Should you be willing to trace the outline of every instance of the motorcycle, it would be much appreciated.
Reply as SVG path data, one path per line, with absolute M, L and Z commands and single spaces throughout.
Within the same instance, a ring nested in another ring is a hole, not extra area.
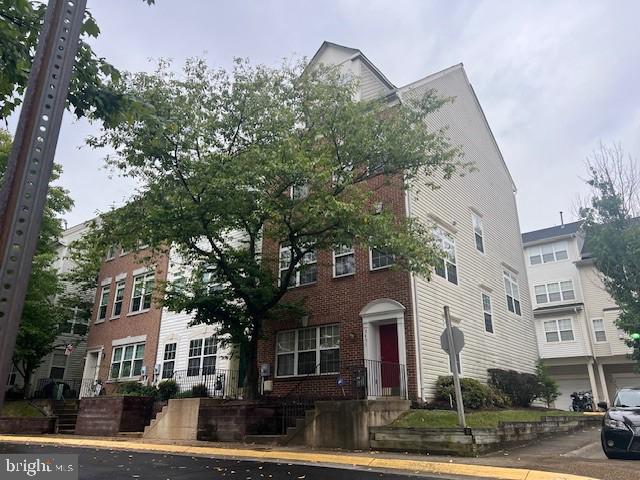
M 584 391 L 580 392 L 573 392 L 570 396 L 572 400 L 571 410 L 577 412 L 590 412 L 594 410 L 593 397 L 591 391 Z

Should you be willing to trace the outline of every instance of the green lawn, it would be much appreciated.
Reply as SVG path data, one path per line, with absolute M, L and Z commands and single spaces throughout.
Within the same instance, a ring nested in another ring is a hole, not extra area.
M 473 428 L 492 428 L 497 426 L 500 421 L 539 421 L 542 416 L 582 415 L 581 413 L 552 410 L 524 409 L 515 409 L 511 410 L 503 410 L 470 412 L 466 413 L 466 418 L 467 426 Z M 458 426 L 457 419 L 457 413 L 454 411 L 438 410 L 412 410 L 400 416 L 391 426 L 406 427 L 441 428 L 452 428 Z
M 5 401 L 4 405 L 0 414 L 0 416 L 7 417 L 43 417 L 44 415 L 37 409 L 31 405 L 26 401 Z

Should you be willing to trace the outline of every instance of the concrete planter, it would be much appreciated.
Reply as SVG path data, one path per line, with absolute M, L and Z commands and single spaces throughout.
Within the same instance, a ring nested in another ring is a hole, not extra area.
M 370 428 L 370 448 L 378 450 L 402 451 L 463 456 L 473 456 L 504 448 L 508 446 L 533 440 L 537 438 L 553 434 L 570 432 L 590 425 L 599 424 L 601 419 L 597 417 L 551 416 L 542 418 L 540 422 L 501 422 L 497 428 L 482 428 L 465 430 L 458 428 L 446 428 L 438 429 L 422 428 L 378 427 Z
M 80 400 L 77 422 L 74 432 L 79 435 L 114 436 L 121 432 L 142 432 L 151 420 L 154 406 L 154 399 L 150 397 L 142 397 L 130 396 L 112 397 L 105 396 L 101 397 L 84 398 Z
M 57 417 L 0 417 L 0 434 L 36 434 L 55 433 Z

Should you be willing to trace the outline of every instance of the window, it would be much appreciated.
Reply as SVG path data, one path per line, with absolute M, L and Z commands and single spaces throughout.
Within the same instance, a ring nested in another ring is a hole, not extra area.
M 536 303 L 541 304 L 561 301 L 574 300 L 575 298 L 575 294 L 572 281 L 568 279 L 568 281 L 557 282 L 539 285 L 534 285 L 534 290 L 536 299 Z
M 65 323 L 60 325 L 60 333 L 66 333 L 83 336 L 87 334 L 90 312 L 85 308 L 77 307 L 73 307 L 68 309 L 71 314 Z
M 106 260 L 108 261 L 114 259 L 116 254 L 116 247 L 115 245 L 111 245 L 108 249 L 106 255 Z
M 485 330 L 487 332 L 492 333 L 495 331 L 493 330 L 492 313 L 491 300 L 489 295 L 482 293 L 482 300 L 484 320 Z
M 18 373 L 15 367 L 12 363 L 10 372 L 7 381 L 7 387 L 9 387 L 15 385 Z
M 299 375 L 320 374 L 339 373 L 340 331 L 339 325 L 328 325 L 280 332 L 276 336 L 276 376 L 281 377 Z
M 176 354 L 176 343 L 170 343 L 165 345 L 163 360 L 162 375 L 162 379 L 172 378 L 174 373 L 175 362 Z
M 64 350 L 57 350 L 53 352 L 50 373 L 49 378 L 57 380 L 63 380 L 67 362 L 67 356 L 64 354 Z
M 543 245 L 538 247 L 534 247 L 529 250 L 530 265 L 537 265 L 543 263 L 547 263 L 565 260 L 568 258 L 567 246 L 567 242 L 558 242 L 556 243 Z
M 195 339 L 190 341 L 188 365 L 187 372 L 187 376 L 197 376 L 201 373 L 204 375 L 210 375 L 215 373 L 217 350 L 217 338 L 214 336 L 203 339 Z
M 115 291 L 115 295 L 112 313 L 112 317 L 119 317 L 121 313 L 123 304 L 125 285 L 125 281 L 123 280 L 117 282 Z
M 517 276 L 511 272 L 505 270 L 503 272 L 506 296 L 508 310 L 518 315 L 521 315 L 520 299 L 519 294 L 519 290 Z
M 291 199 L 296 200 L 301 200 L 307 198 L 309 195 L 309 185 L 306 183 L 298 185 L 292 186 L 290 190 L 290 195 Z
M 298 266 L 293 273 L 288 287 L 293 287 L 315 283 L 317 280 L 317 261 L 315 251 L 311 251 L 306 253 L 305 253 Z M 291 263 L 292 252 L 290 246 L 283 244 L 280 249 L 279 265 L 280 273 L 279 278 L 281 283 L 283 282 Z
M 341 245 L 335 248 L 333 252 L 334 262 L 334 270 L 333 275 L 336 277 L 351 275 L 355 273 L 355 253 L 352 246 Z
M 371 263 L 371 270 L 383 269 L 392 266 L 395 262 L 395 255 L 391 254 L 378 249 L 372 248 L 374 249 L 370 249 Z
M 456 257 L 455 244 L 453 237 L 440 228 L 434 229 L 434 237 L 436 241 L 436 245 L 442 249 L 445 255 L 443 259 L 436 265 L 435 272 L 438 276 L 444 278 L 450 282 L 457 285 L 458 281 Z
M 549 343 L 570 341 L 574 341 L 574 335 L 572 327 L 572 323 L 570 319 L 561 319 L 559 320 L 550 320 L 544 322 L 544 329 L 546 337 L 546 341 Z
M 134 277 L 134 281 L 133 292 L 131 302 L 131 313 L 147 310 L 151 307 L 152 296 L 154 285 L 154 273 L 149 273 Z
M 607 338 L 603 319 L 593 319 L 592 321 L 594 330 L 595 338 L 596 342 L 606 342 Z
M 484 253 L 483 227 L 482 218 L 476 214 L 472 214 L 473 227 L 475 244 L 476 248 L 479 252 Z
M 110 292 L 110 286 L 103 286 L 101 293 L 97 320 L 103 320 L 106 318 L 108 301 Z
M 113 356 L 111 365 L 110 378 L 112 379 L 136 377 L 141 375 L 144 355 L 145 345 L 144 343 L 116 347 L 113 351 Z

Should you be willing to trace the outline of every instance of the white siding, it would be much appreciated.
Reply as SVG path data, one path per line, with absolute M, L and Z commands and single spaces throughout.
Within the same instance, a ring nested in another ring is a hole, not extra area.
M 423 396 L 431 397 L 437 376 L 449 374 L 447 357 L 440 347 L 440 336 L 443 330 L 443 305 L 449 305 L 453 319 L 464 332 L 466 344 L 462 353 L 463 376 L 485 380 L 488 368 L 508 368 L 528 372 L 533 371 L 538 356 L 522 249 L 518 217 L 512 182 L 462 68 L 457 66 L 425 83 L 403 91 L 402 96 L 405 101 L 420 95 L 433 88 L 442 96 L 455 96 L 455 103 L 446 105 L 432 117 L 431 127 L 447 127 L 452 144 L 462 146 L 465 161 L 474 162 L 478 171 L 439 182 L 442 188 L 434 191 L 420 183 L 411 189 L 409 199 L 411 214 L 427 224 L 437 221 L 455 237 L 459 283 L 454 285 L 435 275 L 431 281 L 416 277 L 417 300 Z M 520 317 L 507 310 L 503 273 L 506 264 L 517 273 L 522 313 Z M 472 222 L 472 210 L 483 217 L 485 254 L 478 252 L 475 247 Z M 485 333 L 481 297 L 481 292 L 489 293 L 492 302 L 494 334 Z
M 581 310 L 577 312 L 569 314 L 557 314 L 535 318 L 536 332 L 540 357 L 545 359 L 549 358 L 585 356 L 590 355 L 589 341 L 587 337 L 590 333 L 585 331 L 584 314 Z M 561 319 L 570 319 L 572 323 L 572 327 L 574 336 L 574 340 L 570 341 L 547 342 L 544 327 L 544 321 L 559 320 Z

